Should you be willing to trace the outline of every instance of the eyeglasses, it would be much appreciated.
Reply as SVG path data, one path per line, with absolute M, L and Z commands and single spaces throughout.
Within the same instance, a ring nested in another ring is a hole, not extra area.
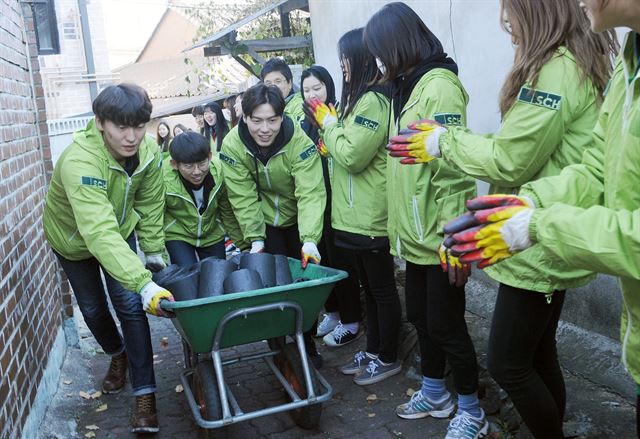
M 210 160 L 208 159 L 201 162 L 195 163 L 181 163 L 180 162 L 179 167 L 186 172 L 191 173 L 192 173 L 197 169 L 201 171 L 202 172 L 207 172 L 209 169 Z

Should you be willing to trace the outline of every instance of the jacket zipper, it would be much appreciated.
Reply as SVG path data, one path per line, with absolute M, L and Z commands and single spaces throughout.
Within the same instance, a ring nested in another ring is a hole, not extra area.
M 349 171 L 348 176 L 348 191 L 349 207 L 352 208 L 353 208 L 353 188 L 352 175 Z
M 417 200 L 416 196 L 412 196 L 413 211 L 414 221 L 416 229 L 417 234 L 420 242 L 422 242 L 424 238 L 423 233 L 423 231 L 421 221 L 419 217 L 419 209 Z
M 127 181 L 123 203 L 121 219 L 120 220 L 119 225 L 123 224 L 126 214 L 126 209 L 128 197 L 129 192 L 132 180 L 131 178 L 145 170 L 148 165 L 155 159 L 153 157 L 149 160 L 135 172 L 130 176 L 122 168 L 118 168 L 113 166 L 110 166 L 111 169 L 116 170 L 125 174 L 127 178 Z
M 173 221 L 169 223 L 165 228 L 164 226 L 164 231 L 166 231 L 167 230 L 177 222 L 178 221 L 174 219 Z
M 622 345 L 622 363 L 628 371 L 627 360 L 627 348 L 628 340 L 631 334 L 632 322 L 632 316 L 623 294 L 623 304 L 627 313 L 627 326 L 623 340 Z
M 279 209 L 279 193 L 278 195 L 276 192 L 274 201 L 275 213 L 273 225 L 274 227 L 278 225 L 279 217 L 280 214 Z

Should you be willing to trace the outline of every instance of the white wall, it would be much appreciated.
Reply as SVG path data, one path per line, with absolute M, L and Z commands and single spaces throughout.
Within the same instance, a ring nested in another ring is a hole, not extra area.
M 493 132 L 498 128 L 500 119 L 497 102 L 500 88 L 513 60 L 513 50 L 509 36 L 500 27 L 499 0 L 408 0 L 404 2 L 412 7 L 442 42 L 445 50 L 459 65 L 461 79 L 470 96 L 468 111 L 468 124 L 471 129 L 480 132 Z M 337 53 L 337 42 L 344 33 L 354 28 L 364 26 L 369 17 L 389 1 L 373 0 L 309 0 L 310 7 L 314 49 L 316 63 L 325 66 L 331 72 L 339 91 L 341 82 L 341 74 Z M 452 48 L 455 41 L 455 54 Z

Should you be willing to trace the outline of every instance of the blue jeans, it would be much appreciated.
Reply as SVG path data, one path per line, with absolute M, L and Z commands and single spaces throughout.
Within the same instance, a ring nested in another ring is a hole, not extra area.
M 206 247 L 196 247 L 186 242 L 178 240 L 174 240 L 166 241 L 165 244 L 171 260 L 171 264 L 176 264 L 182 266 L 190 266 L 198 262 L 196 256 L 196 252 L 200 260 L 213 256 L 222 259 L 226 259 L 225 248 L 225 242 L 224 239 L 214 244 Z
M 150 337 L 150 330 L 146 314 L 143 309 L 140 295 L 126 289 L 103 269 L 95 258 L 78 261 L 70 261 L 56 253 L 59 260 L 70 282 L 80 310 L 87 325 L 104 352 L 110 355 L 116 355 L 126 350 L 128 358 L 129 374 L 134 396 L 138 396 L 155 392 L 156 386 L 153 365 L 153 352 Z M 123 336 L 119 333 L 109 308 L 100 273 L 101 269 L 104 274 L 110 299 L 121 325 Z M 126 241 L 134 252 L 136 247 L 135 235 L 131 234 Z

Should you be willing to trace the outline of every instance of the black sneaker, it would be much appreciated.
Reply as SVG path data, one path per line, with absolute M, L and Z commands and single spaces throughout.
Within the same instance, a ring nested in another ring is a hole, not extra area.
M 324 343 L 328 346 L 333 347 L 339 347 L 347 344 L 357 339 L 361 335 L 360 330 L 355 333 L 352 332 L 340 323 L 340 324 L 333 329 L 330 333 L 326 334 L 323 338 Z

